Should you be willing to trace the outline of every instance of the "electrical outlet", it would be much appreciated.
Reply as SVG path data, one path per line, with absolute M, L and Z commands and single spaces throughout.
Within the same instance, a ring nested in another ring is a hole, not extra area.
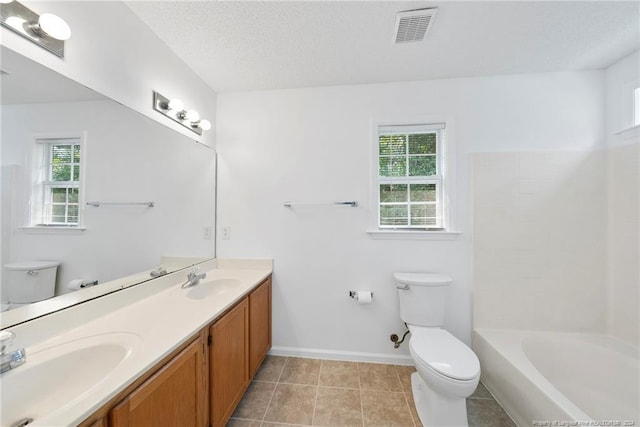
M 222 229 L 222 234 L 221 238 L 224 240 L 229 240 L 231 237 L 231 227 L 229 226 L 223 226 Z
M 203 239 L 207 240 L 211 240 L 212 238 L 212 227 L 210 226 L 204 226 L 203 229 Z

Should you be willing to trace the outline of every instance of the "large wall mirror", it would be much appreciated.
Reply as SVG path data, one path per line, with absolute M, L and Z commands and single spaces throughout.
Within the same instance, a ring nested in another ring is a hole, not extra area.
M 5 328 L 128 286 L 152 279 L 152 271 L 161 264 L 169 273 L 215 256 L 215 151 L 32 61 L 1 46 L 1 191 L 1 267 L 0 297 L 3 309 L 0 319 L 0 327 Z M 13 268 L 16 264 L 36 261 L 57 262 L 54 297 L 30 304 L 9 301 L 10 287 L 28 286 L 19 277 L 30 281 L 29 270 L 17 275 Z M 96 286 L 78 288 L 80 283 L 89 283 L 98 281 Z

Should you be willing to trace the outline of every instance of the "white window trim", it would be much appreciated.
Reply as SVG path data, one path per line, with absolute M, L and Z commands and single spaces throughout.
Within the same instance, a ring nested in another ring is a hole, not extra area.
M 389 240 L 456 240 L 460 234 L 456 230 L 454 199 L 455 195 L 455 131 L 454 120 L 453 116 L 428 115 L 422 116 L 380 119 L 372 119 L 370 125 L 370 178 L 371 212 L 370 227 L 366 232 L 372 239 Z M 379 197 L 378 179 L 379 129 L 386 126 L 422 126 L 444 122 L 445 126 L 442 139 L 439 143 L 442 151 L 441 162 L 443 181 L 442 180 L 443 202 L 442 212 L 444 230 L 435 230 L 379 228 L 378 223 Z
M 32 149 L 30 150 L 29 167 L 28 169 L 30 174 L 29 185 L 29 206 L 27 216 L 25 220 L 26 225 L 17 228 L 24 232 L 31 234 L 79 234 L 86 230 L 84 223 L 84 216 L 86 181 L 85 175 L 87 152 L 86 154 L 87 142 L 86 131 L 79 131 L 63 131 L 57 132 L 35 133 L 31 134 L 32 142 Z M 80 176 L 79 180 L 81 184 L 78 199 L 78 225 L 38 225 L 32 224 L 32 212 L 31 205 L 33 197 L 33 172 L 36 161 L 35 155 L 37 151 L 38 140 L 49 139 L 78 139 L 81 150 Z

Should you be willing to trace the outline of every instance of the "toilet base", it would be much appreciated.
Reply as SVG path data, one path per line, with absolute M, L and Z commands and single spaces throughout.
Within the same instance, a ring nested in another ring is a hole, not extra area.
M 433 390 L 424 381 L 417 371 L 411 375 L 412 390 L 417 412 L 420 419 L 424 427 L 449 426 L 464 427 L 468 427 L 466 404 L 466 399 L 461 397 L 449 396 L 444 395 Z

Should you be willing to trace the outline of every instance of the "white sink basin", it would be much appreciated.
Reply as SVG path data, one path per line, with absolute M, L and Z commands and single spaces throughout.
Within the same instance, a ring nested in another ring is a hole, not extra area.
M 27 352 L 25 364 L 3 374 L 0 378 L 0 426 L 10 426 L 23 418 L 32 418 L 36 423 L 39 418 L 73 403 L 109 376 L 112 371 L 129 356 L 142 340 L 138 335 L 125 332 L 119 332 L 92 336 L 63 343 L 32 353 Z
M 202 281 L 200 283 L 189 288 L 186 294 L 187 297 L 193 299 L 202 299 L 211 296 L 220 296 L 235 290 L 241 286 L 241 281 L 234 278 L 221 278 Z

